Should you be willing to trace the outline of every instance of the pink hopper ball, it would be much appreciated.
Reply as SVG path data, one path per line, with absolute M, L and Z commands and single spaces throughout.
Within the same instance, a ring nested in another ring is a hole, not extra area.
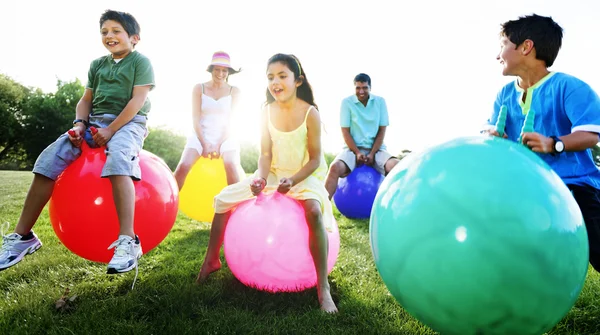
M 313 259 L 309 249 L 309 240 L 308 225 L 306 221 L 304 208 L 300 202 L 278 192 L 268 195 L 259 194 L 258 198 L 248 200 L 239 205 L 232 213 L 226 229 L 224 241 L 224 252 L 228 265 L 235 277 L 247 286 L 271 292 L 290 292 L 299 291 L 316 286 L 317 280 Z M 331 231 L 327 233 L 329 242 L 328 265 L 328 274 L 336 263 L 340 245 L 339 233 L 336 221 L 332 218 L 334 223 Z

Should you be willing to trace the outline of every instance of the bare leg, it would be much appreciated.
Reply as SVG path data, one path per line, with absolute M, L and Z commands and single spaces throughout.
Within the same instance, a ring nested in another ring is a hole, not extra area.
M 346 164 L 343 161 L 337 160 L 331 164 L 325 183 L 325 187 L 328 192 L 330 201 L 336 191 L 338 184 L 338 178 L 347 176 L 350 172 L 350 170 Z
M 307 200 L 303 202 L 309 229 L 309 248 L 314 262 L 317 275 L 317 288 L 319 301 L 322 310 L 328 313 L 334 313 L 338 312 L 337 308 L 332 298 L 330 291 L 330 286 L 328 280 L 327 262 L 328 254 L 328 237 L 323 223 L 320 205 L 318 201 L 314 200 Z
M 230 185 L 236 183 L 240 181 L 240 177 L 238 172 L 241 168 L 238 157 L 236 157 L 236 151 L 228 151 L 223 153 L 222 152 L 222 156 L 226 173 L 227 180 L 227 184 Z
M 180 190 L 182 189 L 187 175 L 196 161 L 200 158 L 200 156 L 197 150 L 190 148 L 186 148 L 183 152 L 179 163 L 174 173 L 174 176 L 178 184 Z
M 212 224 L 210 234 L 209 241 L 205 257 L 196 281 L 199 284 L 205 281 L 211 273 L 221 269 L 220 251 L 224 240 L 225 229 L 231 212 L 226 212 L 228 213 L 215 214 Z
M 384 167 L 385 171 L 385 175 L 387 175 L 399 162 L 400 161 L 396 158 L 391 158 L 387 160 Z
M 51 198 L 55 182 L 55 181 L 42 175 L 35 174 L 31 185 L 26 197 L 20 218 L 15 228 L 15 232 L 20 235 L 25 235 L 29 233 L 36 222 L 44 207 Z
M 110 176 L 108 177 L 111 182 L 112 186 L 113 197 L 115 205 L 120 226 L 120 235 L 127 235 L 135 239 L 134 227 L 135 195 L 135 190 L 133 182 L 130 176 L 118 175 L 120 176 Z

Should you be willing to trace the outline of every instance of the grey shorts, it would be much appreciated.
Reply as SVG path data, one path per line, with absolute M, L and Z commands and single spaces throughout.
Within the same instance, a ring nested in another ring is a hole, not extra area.
M 378 150 L 375 155 L 375 161 L 373 166 L 380 174 L 385 175 L 385 163 L 391 158 L 395 158 L 390 153 L 384 150 Z M 348 167 L 350 171 L 353 171 L 356 166 L 356 155 L 352 151 L 347 148 L 345 148 L 335 157 L 334 162 L 338 160 L 343 161 Z M 366 155 L 371 151 L 369 149 L 358 148 L 362 153 Z
M 139 164 L 139 154 L 142 149 L 144 140 L 147 134 L 146 122 L 147 116 L 136 115 L 133 119 L 118 130 L 107 143 L 105 150 L 107 157 L 106 162 L 102 170 L 101 177 L 120 175 L 130 176 L 134 180 L 141 180 L 141 172 Z M 49 145 L 39 156 L 36 161 L 32 172 L 38 174 L 42 175 L 54 180 L 73 162 L 81 155 L 81 149 L 72 145 L 68 137 L 67 132 L 59 137 L 56 141 Z M 90 116 L 89 121 L 90 125 L 99 128 L 107 127 L 116 117 L 116 115 L 108 114 L 100 115 Z M 93 140 L 89 128 L 86 131 L 84 138 L 88 145 L 93 148 L 97 146 Z

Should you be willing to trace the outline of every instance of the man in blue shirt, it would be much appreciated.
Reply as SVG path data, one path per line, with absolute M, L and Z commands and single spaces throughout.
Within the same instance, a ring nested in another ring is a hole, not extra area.
M 503 76 L 516 76 L 517 80 L 508 84 L 501 89 L 495 101 L 493 114 L 487 123 L 487 132 L 495 137 L 499 135 L 494 127 L 502 107 L 506 108 L 507 114 L 504 137 L 514 141 L 521 141 L 539 155 L 562 179 L 571 191 L 582 212 L 588 233 L 590 249 L 590 262 L 596 270 L 600 272 L 600 170 L 596 167 L 590 149 L 597 145 L 600 131 L 600 98 L 586 83 L 572 76 L 562 73 L 547 71 L 556 58 L 562 42 L 562 28 L 550 18 L 533 14 L 503 24 L 500 40 L 501 49 L 497 58 L 503 66 Z M 530 112 L 533 117 L 533 132 L 525 132 L 521 134 L 525 118 Z
M 386 175 L 400 161 L 386 151 L 384 140 L 386 128 L 389 124 L 387 107 L 384 98 L 370 94 L 371 78 L 366 74 L 360 73 L 354 79 L 356 93 L 344 99 L 341 105 L 340 123 L 344 140 L 346 145 L 340 154 L 335 158 L 330 167 L 325 185 L 331 199 L 336 191 L 339 177 L 346 177 L 358 165 L 366 164 L 375 168 L 379 173 Z

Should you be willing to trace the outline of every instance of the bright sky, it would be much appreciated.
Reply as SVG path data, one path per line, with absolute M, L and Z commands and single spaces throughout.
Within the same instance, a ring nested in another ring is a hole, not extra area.
M 185 135 L 191 132 L 191 91 L 195 83 L 208 81 L 211 75 L 205 71 L 214 51 L 224 50 L 230 53 L 234 67 L 243 67 L 242 72 L 230 77 L 230 83 L 239 87 L 243 93 L 242 115 L 236 120 L 238 132 L 244 139 L 257 142 L 259 135 L 257 118 L 266 88 L 266 63 L 269 57 L 278 52 L 295 54 L 303 64 L 327 131 L 324 135 L 325 151 L 338 152 L 343 143 L 339 126 L 339 106 L 343 98 L 354 93 L 352 77 L 363 71 L 372 77 L 372 93 L 386 98 L 391 121 L 385 140 L 392 154 L 404 149 L 417 150 L 456 137 L 476 133 L 491 111 L 493 101 L 501 86 L 512 79 L 501 76 L 501 67 L 495 58 L 499 50 L 498 33 L 501 22 L 529 13 L 552 16 L 564 29 L 563 47 L 552 69 L 578 76 L 600 92 L 599 44 L 597 38 L 600 28 L 600 2 L 596 0 L 520 0 L 486 1 L 473 0 L 371 1 L 338 0 L 271 1 L 267 0 L 192 1 L 184 0 L 158 1 L 111 0 L 99 1 L 74 1 L 20 0 L 1 2 L 0 7 L 0 31 L 4 32 L 0 61 L 0 71 L 27 86 L 39 87 L 46 92 L 55 92 L 57 78 L 66 81 L 78 78 L 85 84 L 90 61 L 108 53 L 101 43 L 98 19 L 106 8 L 133 13 L 141 26 L 141 41 L 136 49 L 150 58 L 154 67 L 157 87 L 150 95 L 152 103 L 149 126 L 164 125 Z

